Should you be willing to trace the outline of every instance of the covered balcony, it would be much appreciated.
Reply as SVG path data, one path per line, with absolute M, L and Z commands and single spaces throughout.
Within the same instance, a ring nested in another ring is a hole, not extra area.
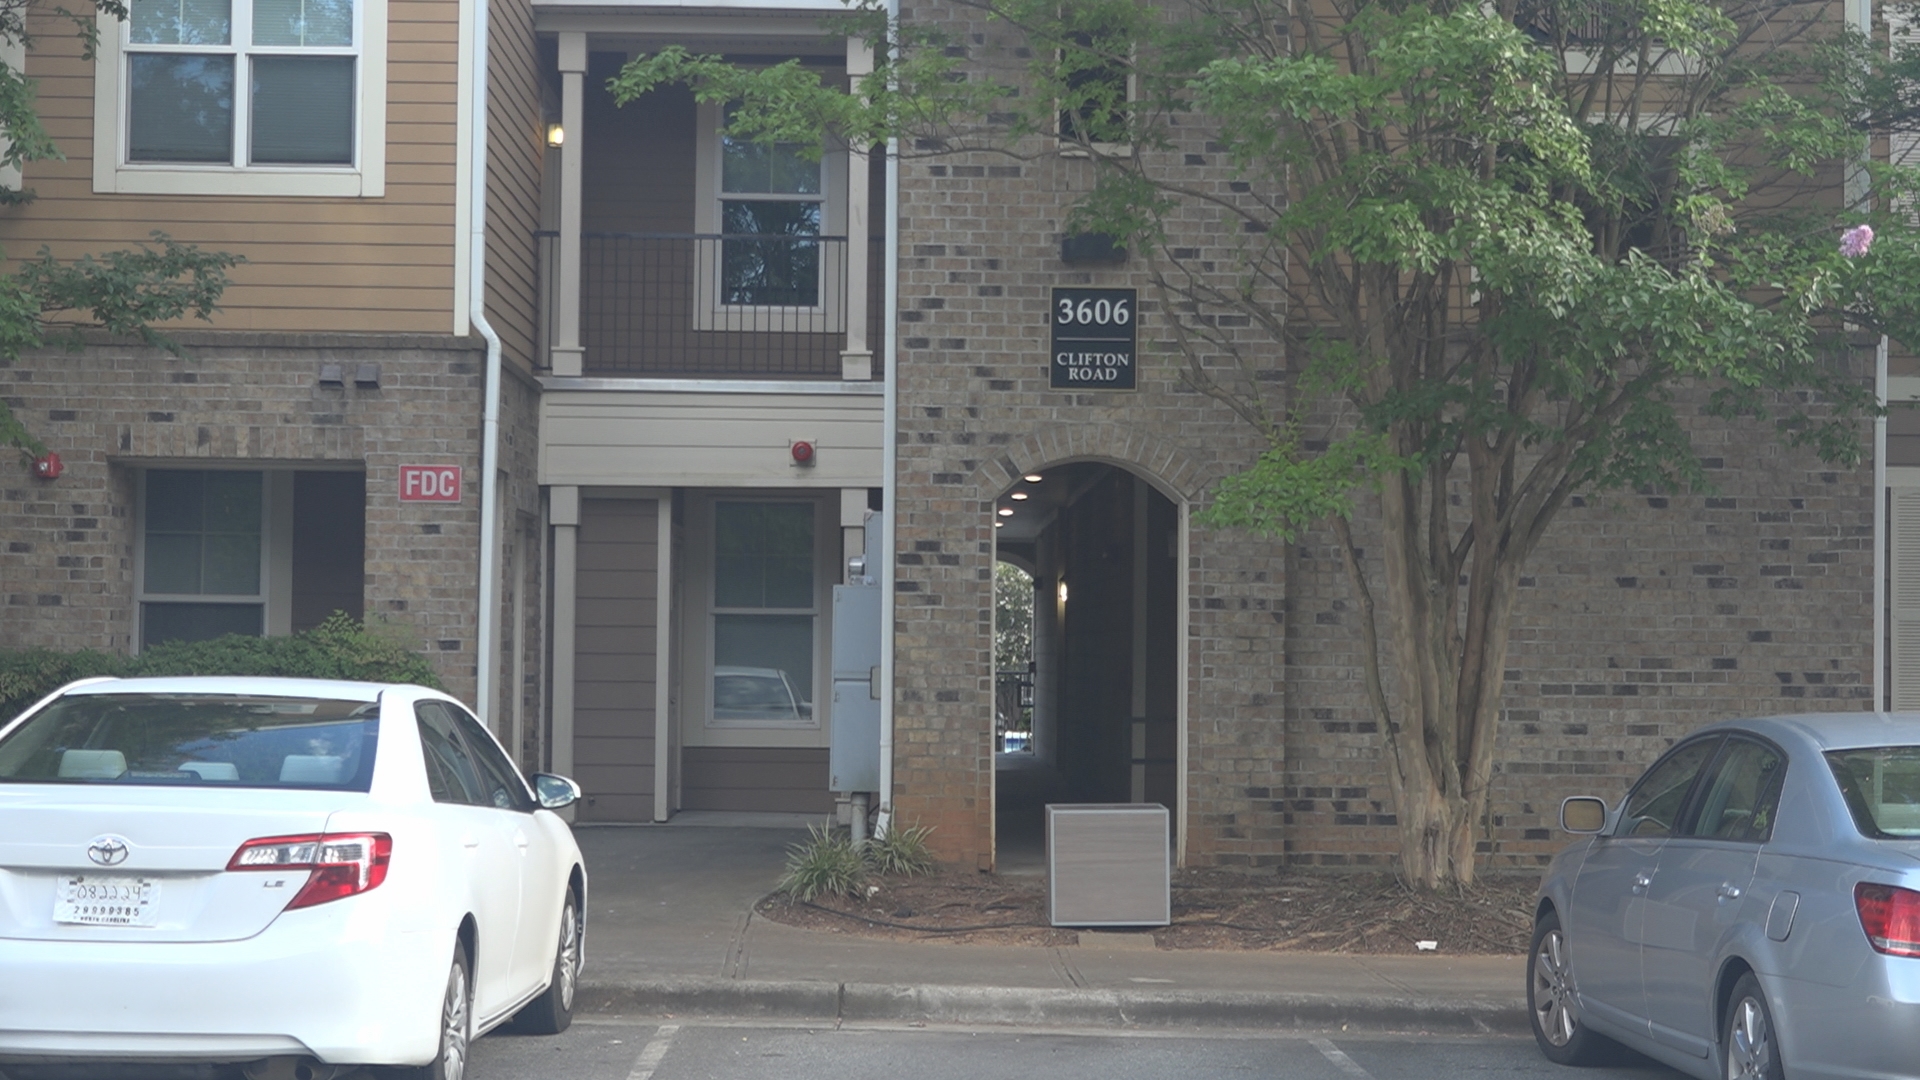
M 826 35 L 817 12 L 691 15 L 680 9 L 621 8 L 592 15 L 540 4 L 538 21 L 556 40 L 559 139 L 544 179 L 549 210 L 539 238 L 542 365 L 559 378 L 867 381 L 878 377 L 884 239 L 869 223 L 882 221 L 880 157 L 838 143 L 815 147 L 744 142 L 724 135 L 724 108 L 697 102 L 684 87 L 664 87 L 624 106 L 616 106 L 606 84 L 628 59 L 672 43 L 750 63 L 799 59 L 829 80 L 844 80 L 871 68 L 865 43 Z

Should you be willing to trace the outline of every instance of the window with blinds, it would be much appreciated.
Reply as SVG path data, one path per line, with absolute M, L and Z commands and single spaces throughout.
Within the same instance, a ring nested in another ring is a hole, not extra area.
M 131 164 L 188 164 L 274 167 L 354 166 L 359 42 L 357 0 L 131 0 L 123 50 L 126 129 L 125 160 Z

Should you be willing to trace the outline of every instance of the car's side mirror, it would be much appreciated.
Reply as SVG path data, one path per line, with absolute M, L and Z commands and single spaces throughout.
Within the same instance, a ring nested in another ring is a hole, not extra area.
M 582 790 L 577 783 L 568 778 L 552 774 L 536 773 L 531 777 L 536 796 L 541 807 L 550 810 L 557 810 L 573 804 L 582 798 Z
M 1605 828 L 1608 809 L 1606 803 L 1599 798 L 1584 796 L 1574 796 L 1564 799 L 1560 809 L 1560 825 L 1564 831 L 1574 834 L 1598 834 Z

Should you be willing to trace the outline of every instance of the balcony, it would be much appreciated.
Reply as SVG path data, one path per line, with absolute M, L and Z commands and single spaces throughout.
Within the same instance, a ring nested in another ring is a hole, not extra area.
M 580 338 L 584 375 L 606 377 L 841 379 L 848 340 L 847 320 L 864 316 L 866 342 L 879 342 L 881 325 L 881 238 L 869 238 L 867 260 L 849 260 L 847 237 L 810 235 L 583 232 L 580 236 Z M 560 249 L 558 232 L 539 232 L 545 348 L 558 344 L 556 309 Z M 865 261 L 864 303 L 848 303 L 849 271 Z

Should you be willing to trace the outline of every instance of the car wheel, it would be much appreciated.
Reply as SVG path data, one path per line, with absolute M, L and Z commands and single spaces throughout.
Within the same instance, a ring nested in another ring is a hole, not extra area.
M 569 888 L 564 900 L 554 961 L 548 988 L 542 995 L 522 1009 L 515 1019 L 515 1028 L 531 1034 L 548 1035 L 561 1033 L 569 1027 L 583 959 L 583 928 L 574 894 Z
M 1784 1069 L 1769 1007 L 1757 979 L 1749 973 L 1742 976 L 1735 986 L 1731 997 L 1722 1044 L 1726 1080 L 1784 1080 Z
M 1589 1030 L 1578 1018 L 1574 1000 L 1572 967 L 1566 939 L 1556 912 L 1549 910 L 1537 921 L 1529 952 L 1527 997 L 1533 1033 L 1543 1054 L 1556 1064 L 1580 1066 L 1601 1063 L 1612 1051 L 1611 1041 Z
M 470 975 L 471 967 L 464 943 L 456 943 L 444 996 L 439 1012 L 439 1046 L 435 1059 L 429 1065 L 385 1070 L 389 1080 L 463 1080 L 471 1043 L 473 991 Z

